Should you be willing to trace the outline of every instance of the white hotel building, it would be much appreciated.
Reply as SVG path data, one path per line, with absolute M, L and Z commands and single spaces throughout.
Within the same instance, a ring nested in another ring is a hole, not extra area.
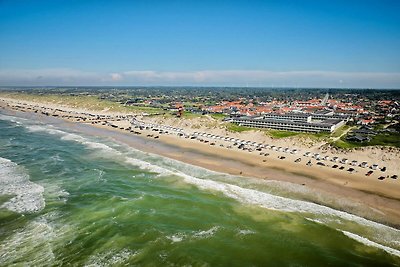
M 233 117 L 226 119 L 226 120 L 239 125 L 249 127 L 262 128 L 266 128 L 280 130 L 304 132 L 311 132 L 315 133 L 322 132 L 334 132 L 336 129 L 345 124 L 349 117 L 341 117 L 337 115 L 321 115 L 313 116 L 313 114 L 296 113 L 278 114 L 274 113 L 270 113 L 262 116 L 249 116 Z

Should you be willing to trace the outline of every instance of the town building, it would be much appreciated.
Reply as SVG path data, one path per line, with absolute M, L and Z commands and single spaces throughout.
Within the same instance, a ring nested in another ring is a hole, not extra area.
M 226 120 L 239 125 L 249 127 L 262 128 L 266 128 L 280 130 L 317 133 L 320 132 L 334 132 L 338 128 L 343 125 L 344 125 L 346 120 L 343 118 L 339 119 L 333 117 L 329 115 L 325 115 L 324 120 L 313 121 L 313 115 L 311 114 L 296 113 L 282 114 L 270 113 L 263 116 L 249 116 L 231 117 L 226 119 Z

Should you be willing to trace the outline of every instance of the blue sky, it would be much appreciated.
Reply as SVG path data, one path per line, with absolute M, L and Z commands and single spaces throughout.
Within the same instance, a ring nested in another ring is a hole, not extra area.
M 339 1 L 217 1 L 151 1 L 88 1 L 60 0 L 42 1 L 0 0 L 0 85 L 135 85 L 274 86 L 400 88 L 400 1 Z

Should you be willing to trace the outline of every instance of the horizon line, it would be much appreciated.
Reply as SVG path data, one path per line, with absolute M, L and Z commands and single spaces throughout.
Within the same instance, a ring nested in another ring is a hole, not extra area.
M 245 88 L 272 89 L 309 89 L 311 90 L 320 89 L 347 90 L 400 90 L 400 88 L 369 87 L 313 87 L 303 86 L 299 87 L 287 86 L 235 86 L 213 85 L 0 85 L 0 89 L 11 88 L 15 88 L 38 89 L 43 88 L 54 89 L 69 88 L 67 89 L 80 88 L 96 88 L 94 87 L 103 88 L 124 88 L 128 89 L 130 88 L 134 89 L 141 88 L 155 88 L 159 87 L 164 88 L 227 88 L 236 88 L 241 89 Z

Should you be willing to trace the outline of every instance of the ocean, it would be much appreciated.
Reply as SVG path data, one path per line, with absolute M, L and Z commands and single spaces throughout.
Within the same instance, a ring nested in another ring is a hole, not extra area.
M 288 183 L 249 178 L 218 173 L 150 153 L 143 152 L 112 139 L 88 134 L 61 124 L 44 122 L 12 115 L 0 114 L 0 266 L 354 266 L 400 266 L 400 231 L 349 213 L 301 199 L 299 189 Z

